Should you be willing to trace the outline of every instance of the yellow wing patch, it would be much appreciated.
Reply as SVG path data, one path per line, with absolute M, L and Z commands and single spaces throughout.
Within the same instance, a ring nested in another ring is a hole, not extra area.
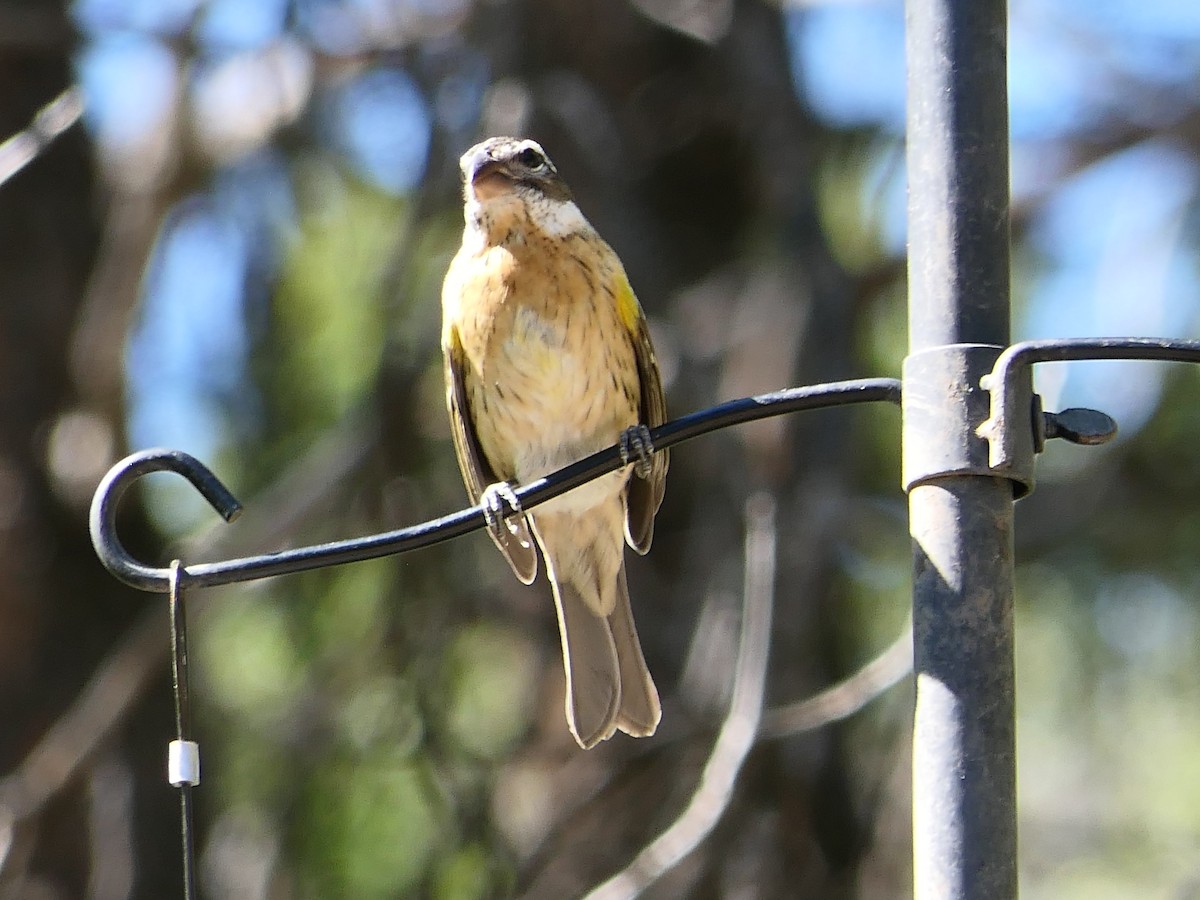
M 637 333 L 638 323 L 642 317 L 640 306 L 630 284 L 627 276 L 623 270 L 618 270 L 619 279 L 616 290 L 617 311 L 622 323 L 630 333 Z

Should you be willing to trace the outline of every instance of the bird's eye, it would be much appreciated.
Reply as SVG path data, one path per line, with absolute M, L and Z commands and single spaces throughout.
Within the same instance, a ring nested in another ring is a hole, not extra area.
M 516 156 L 517 161 L 523 166 L 532 170 L 542 167 L 545 163 L 545 157 L 535 149 L 531 147 L 525 147 Z

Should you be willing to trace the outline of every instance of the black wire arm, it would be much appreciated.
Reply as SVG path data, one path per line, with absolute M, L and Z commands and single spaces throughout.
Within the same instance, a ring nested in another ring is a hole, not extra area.
M 481 528 L 487 523 L 482 507 L 476 506 L 404 529 L 255 556 L 186 566 L 179 574 L 192 588 L 252 580 L 399 553 L 439 543 Z M 170 568 L 147 566 L 129 555 L 116 533 L 116 508 L 127 487 L 143 475 L 158 471 L 172 471 L 185 477 L 228 522 L 241 512 L 241 504 L 208 468 L 191 456 L 178 450 L 152 449 L 133 454 L 115 465 L 98 486 L 91 509 L 90 526 L 93 545 L 102 563 L 116 578 L 140 590 L 167 593 L 171 582 Z M 731 401 L 673 420 L 649 431 L 654 450 L 662 450 L 687 440 L 731 425 L 799 411 L 877 401 L 900 403 L 902 382 L 893 378 L 870 378 L 794 388 Z M 625 465 L 618 444 L 519 488 L 515 492 L 522 508 L 528 509 Z

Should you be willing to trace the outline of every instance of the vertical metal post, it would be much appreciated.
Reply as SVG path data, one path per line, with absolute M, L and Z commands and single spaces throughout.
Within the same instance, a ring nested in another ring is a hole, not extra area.
M 1009 208 L 1006 67 L 1006 10 L 1004 0 L 907 0 L 908 116 L 910 351 L 904 378 L 904 455 L 914 553 L 914 658 L 918 681 L 913 742 L 914 876 L 917 900 L 1013 899 L 1017 894 L 1012 602 L 1013 483 L 990 472 L 986 446 L 975 430 L 987 416 L 987 397 L 978 383 L 1009 339 Z

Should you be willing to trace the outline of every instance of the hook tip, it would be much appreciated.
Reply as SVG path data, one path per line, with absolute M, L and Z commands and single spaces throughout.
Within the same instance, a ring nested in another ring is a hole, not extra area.
M 140 589 L 157 592 L 165 592 L 168 581 L 167 570 L 143 565 L 128 554 L 117 537 L 115 520 L 117 501 L 131 482 L 145 474 L 157 471 L 170 471 L 185 477 L 227 522 L 233 522 L 242 511 L 242 505 L 217 477 L 205 466 L 193 457 L 178 450 L 153 449 L 131 455 L 115 465 L 103 479 L 94 496 L 91 515 L 91 529 L 94 548 L 106 568 L 122 581 Z

